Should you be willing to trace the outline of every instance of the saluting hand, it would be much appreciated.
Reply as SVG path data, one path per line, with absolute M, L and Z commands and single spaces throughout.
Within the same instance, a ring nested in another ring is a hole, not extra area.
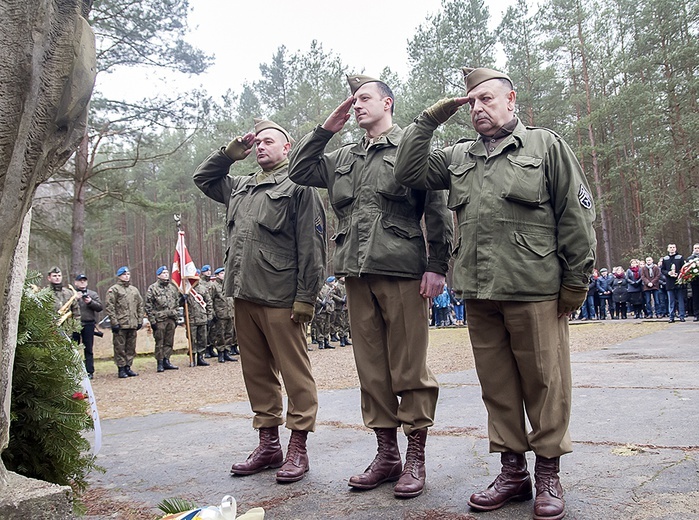
M 349 112 L 354 102 L 354 96 L 349 96 L 346 100 L 341 103 L 328 117 L 321 127 L 333 133 L 339 132 L 344 127 L 345 123 L 349 120 L 350 116 Z

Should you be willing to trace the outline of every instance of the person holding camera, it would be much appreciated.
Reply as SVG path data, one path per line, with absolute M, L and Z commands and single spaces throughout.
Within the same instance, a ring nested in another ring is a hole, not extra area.
M 75 332 L 73 338 L 78 344 L 82 343 L 84 348 L 85 362 L 86 371 L 89 379 L 93 379 L 94 373 L 94 361 L 93 348 L 95 335 L 101 338 L 102 332 L 94 328 L 99 314 L 103 308 L 98 293 L 87 288 L 88 282 L 88 277 L 84 274 L 78 274 L 74 281 L 74 286 L 81 296 L 78 300 L 82 328 L 80 332 Z

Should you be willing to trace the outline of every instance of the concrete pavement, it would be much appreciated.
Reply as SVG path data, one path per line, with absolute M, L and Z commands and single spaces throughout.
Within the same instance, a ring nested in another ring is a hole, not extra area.
M 103 445 L 97 462 L 108 471 L 90 476 L 91 487 L 103 494 L 114 514 L 85 517 L 91 520 L 126 517 L 123 511 L 137 509 L 158 515 L 157 504 L 165 498 L 181 497 L 202 505 L 215 505 L 226 493 L 237 497 L 239 514 L 255 506 L 265 507 L 267 520 L 322 519 L 495 520 L 532 518 L 533 501 L 509 505 L 491 513 L 471 512 L 466 502 L 470 494 L 487 486 L 499 472 L 499 456 L 488 453 L 486 415 L 474 370 L 440 375 L 441 389 L 435 427 L 429 431 L 426 452 L 427 484 L 424 494 L 412 500 L 396 500 L 390 483 L 368 492 L 353 492 L 347 485 L 348 477 L 363 470 L 375 454 L 375 437 L 361 422 L 359 389 L 321 391 L 317 431 L 309 437 L 310 473 L 298 484 L 276 485 L 273 470 L 246 477 L 229 477 L 231 462 L 244 460 L 257 443 L 257 432 L 251 428 L 251 412 L 246 402 L 200 408 L 196 413 L 168 413 L 103 421 Z M 561 480 L 566 493 L 567 519 L 576 520 L 686 520 L 699 519 L 699 323 L 675 323 L 665 331 L 610 346 L 603 350 L 573 354 L 573 411 L 570 429 L 575 451 L 561 459 Z M 405 453 L 405 438 L 400 434 L 401 452 Z M 288 432 L 283 430 L 282 445 L 286 447 Z

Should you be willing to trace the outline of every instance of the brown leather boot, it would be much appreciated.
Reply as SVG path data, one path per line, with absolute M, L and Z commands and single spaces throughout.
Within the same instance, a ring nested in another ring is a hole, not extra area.
M 561 520 L 565 515 L 565 503 L 563 499 L 563 490 L 560 484 L 558 473 L 559 473 L 559 464 L 560 458 L 558 457 L 548 459 L 537 455 L 535 463 L 535 480 L 536 496 L 534 504 L 534 520 Z
M 278 427 L 266 427 L 259 429 L 259 445 L 249 456 L 245 462 L 233 464 L 230 471 L 231 475 L 251 475 L 269 468 L 277 468 L 281 466 L 283 462 L 283 454 L 279 439 Z
M 364 490 L 374 489 L 379 485 L 385 482 L 390 482 L 398 480 L 402 471 L 402 462 L 397 443 L 397 428 L 374 428 L 376 434 L 378 447 L 377 454 L 374 459 L 366 469 L 364 473 L 353 476 L 349 479 L 348 485 L 354 488 Z
M 427 436 L 427 429 L 425 428 L 413 432 L 408 435 L 408 443 L 406 455 L 406 461 L 400 477 L 394 489 L 394 496 L 397 498 L 412 498 L 421 494 L 424 488 L 426 474 L 425 469 L 425 454 L 424 450 Z
M 308 431 L 292 430 L 286 457 L 284 463 L 275 476 L 278 483 L 287 483 L 299 481 L 304 478 L 306 472 L 309 471 L 309 464 L 306 447 L 306 443 Z
M 525 455 L 511 452 L 506 452 L 501 454 L 502 471 L 486 490 L 473 494 L 468 501 L 469 506 L 478 511 L 491 511 L 501 507 L 510 501 L 523 501 L 532 499 L 532 490 L 530 474 L 527 470 L 527 464 Z

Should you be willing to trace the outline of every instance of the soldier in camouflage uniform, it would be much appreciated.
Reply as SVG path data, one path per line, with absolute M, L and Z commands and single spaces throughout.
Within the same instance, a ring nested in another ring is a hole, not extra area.
M 205 361 L 204 354 L 208 344 L 207 327 L 213 316 L 213 304 L 207 286 L 201 287 L 201 278 L 194 290 L 201 298 L 196 299 L 190 295 L 187 299 L 187 306 L 189 322 L 189 331 L 191 335 L 192 348 L 195 359 L 195 366 L 209 366 L 209 363 Z M 196 274 L 200 274 L 199 269 Z
M 114 359 L 117 366 L 119 378 L 138 376 L 131 368 L 136 352 L 137 331 L 141 329 L 143 323 L 144 309 L 144 302 L 137 288 L 130 284 L 130 278 L 131 274 L 128 267 L 124 266 L 117 270 L 118 282 L 108 289 L 105 304 L 105 310 L 110 319 L 113 338 Z
M 209 294 L 209 298 L 211 299 L 211 285 L 212 283 L 211 278 L 212 272 L 209 264 L 205 264 L 202 268 L 199 282 L 197 285 L 196 290 L 200 295 Z M 212 358 L 217 356 L 213 351 L 213 337 L 214 333 L 212 320 L 214 316 L 213 311 L 213 302 L 212 304 L 211 313 L 206 328 L 207 340 L 206 349 L 204 354 L 204 358 Z
M 335 302 L 333 298 L 334 285 L 336 278 L 330 275 L 326 280 L 317 298 L 318 305 L 317 338 L 320 349 L 332 349 L 336 348 L 330 342 L 330 335 L 331 321 L 333 320 L 335 308 Z
M 72 301 L 64 313 L 70 312 L 73 319 L 80 320 L 81 317 L 78 298 L 73 290 L 63 286 L 62 279 L 62 271 L 57 266 L 53 266 L 46 275 L 51 286 L 51 287 L 54 298 L 54 309 L 58 312 L 66 303 L 72 299 Z
M 155 342 L 155 349 L 154 354 L 157 361 L 157 372 L 163 372 L 167 370 L 175 370 L 179 368 L 169 361 L 173 351 L 174 343 L 174 337 L 177 323 L 180 294 L 176 286 L 170 282 L 170 275 L 166 266 L 162 266 L 157 269 L 156 274 L 159 279 L 148 288 L 145 301 L 145 309 L 152 329 Z
M 237 358 L 233 357 L 230 350 L 231 346 L 234 342 L 233 321 L 233 307 L 230 299 L 225 296 L 224 289 L 225 268 L 219 267 L 214 272 L 215 276 L 210 287 L 210 294 L 213 305 L 213 309 L 212 328 L 213 334 L 212 342 L 218 353 L 218 362 L 223 363 L 227 361 L 237 361 Z
M 335 329 L 339 338 L 340 346 L 342 347 L 351 345 L 349 338 L 349 320 L 346 299 L 347 301 L 345 282 L 344 276 L 337 279 L 334 289 L 333 297 L 335 301 L 335 312 L 334 317 Z

